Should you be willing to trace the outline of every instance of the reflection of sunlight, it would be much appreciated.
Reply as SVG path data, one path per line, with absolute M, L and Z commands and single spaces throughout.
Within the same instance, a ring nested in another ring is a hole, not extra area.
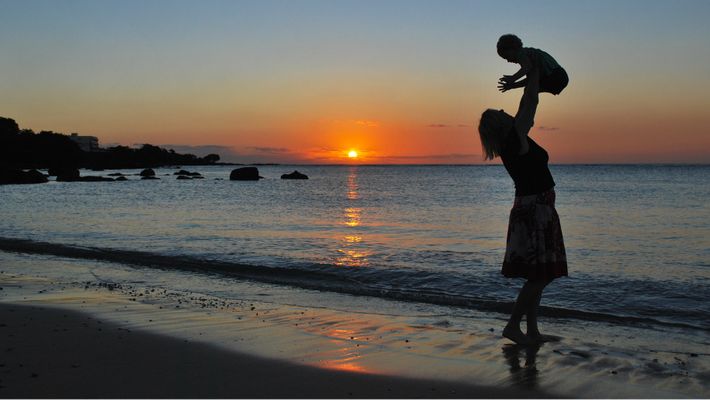
M 335 260 L 335 265 L 344 266 L 352 266 L 359 267 L 368 265 L 368 261 L 367 257 L 371 252 L 363 249 L 363 237 L 353 233 L 349 233 L 344 236 L 342 240 L 341 248 L 337 249 L 338 255 Z M 355 228 L 361 225 L 362 208 L 352 206 L 348 206 L 343 209 L 344 217 L 342 224 L 350 228 Z M 357 174 L 357 168 L 350 168 L 347 180 L 347 198 L 350 202 L 360 198 L 358 191 Z
M 357 174 L 357 169 L 351 169 L 348 176 L 347 187 L 348 192 L 347 193 L 347 198 L 350 200 L 358 199 L 359 197 L 358 193 Z
M 363 366 L 356 363 L 357 360 L 362 357 L 354 355 L 348 358 L 344 358 L 336 361 L 324 362 L 320 364 L 321 368 L 325 368 L 344 371 L 366 373 L 370 373 L 373 371 L 370 371 Z
M 354 372 L 369 373 L 370 371 L 358 362 L 362 357 L 355 348 L 358 344 L 351 341 L 356 339 L 356 332 L 351 329 L 341 329 L 335 328 L 325 332 L 325 336 L 332 338 L 330 342 L 338 345 L 338 349 L 328 354 L 330 360 L 324 360 L 318 364 L 323 368 Z
M 343 211 L 345 211 L 345 215 L 346 219 L 344 223 L 346 225 L 353 227 L 360 225 L 360 217 L 362 210 L 361 208 L 347 208 Z
M 349 236 L 345 236 L 344 239 L 347 243 L 358 243 L 362 241 L 362 237 L 361 236 L 351 235 L 347 235 Z
M 338 252 L 342 255 L 336 259 L 335 264 L 341 266 L 368 266 L 368 261 L 367 256 L 370 254 L 367 252 L 356 250 L 348 250 L 338 249 Z

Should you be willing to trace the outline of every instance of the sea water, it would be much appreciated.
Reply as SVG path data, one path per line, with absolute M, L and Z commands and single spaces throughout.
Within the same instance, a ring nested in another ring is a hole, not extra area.
M 260 280 L 276 284 L 440 306 L 507 312 L 523 281 L 501 277 L 500 266 L 505 250 L 505 237 L 514 188 L 503 166 L 280 166 L 260 166 L 260 182 L 229 181 L 230 166 L 189 167 L 205 176 L 198 180 L 176 180 L 175 168 L 156 168 L 158 180 L 139 180 L 138 170 L 121 170 L 130 180 L 122 182 L 51 182 L 43 185 L 0 185 L 0 238 L 50 243 L 49 253 L 159 267 L 152 274 L 168 269 L 182 277 L 186 286 L 196 274 Z M 569 276 L 554 281 L 545 291 L 543 315 L 649 326 L 670 326 L 707 336 L 710 326 L 710 166 L 670 165 L 551 165 L 556 185 L 557 201 L 569 264 Z M 297 169 L 309 176 L 308 180 L 280 180 L 280 175 Z M 200 288 L 217 296 L 228 296 L 229 287 Z M 82 175 L 105 175 L 114 171 L 82 171 Z M 5 240 L 3 247 L 12 251 L 15 242 Z

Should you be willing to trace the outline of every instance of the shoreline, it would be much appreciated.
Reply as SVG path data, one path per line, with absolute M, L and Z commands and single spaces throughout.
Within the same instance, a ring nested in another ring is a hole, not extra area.
M 43 382 L 38 378 L 52 375 L 46 370 L 28 371 L 27 366 L 55 366 L 56 383 L 45 381 L 42 386 L 64 390 L 61 396 L 0 391 L 0 397 L 347 397 L 432 397 L 561 397 L 664 398 L 707 397 L 710 353 L 673 329 L 660 331 L 572 320 L 542 318 L 545 331 L 563 338 L 536 348 L 517 347 L 499 335 L 505 319 L 500 314 L 313 291 L 177 271 L 142 269 L 114 263 L 46 256 L 0 252 L 0 309 L 32 307 L 11 325 L 2 310 L 0 337 L 20 341 L 0 350 L 15 358 L 0 368 L 0 385 L 9 388 Z M 259 392 L 255 385 L 248 394 L 224 393 L 212 396 L 211 386 L 181 395 L 176 388 L 166 396 L 153 391 L 150 381 L 133 396 L 119 386 L 138 386 L 130 371 L 138 368 L 145 376 L 160 373 L 164 383 L 177 379 L 180 386 L 192 375 L 209 371 L 211 384 L 236 390 L 247 386 L 231 386 L 242 371 L 251 372 L 251 361 L 265 368 L 245 379 L 248 386 L 260 381 L 272 390 L 298 383 L 280 382 L 286 376 L 307 374 L 311 382 L 305 393 Z M 92 394 L 73 387 L 61 387 L 61 374 L 79 375 L 82 384 L 102 381 Z M 83 357 L 103 354 L 91 364 L 65 358 L 74 353 Z M 171 357 L 182 351 L 190 352 L 183 361 L 159 356 L 166 353 Z M 320 385 L 342 378 L 342 386 L 320 389 Z M 131 338 L 141 336 L 140 343 L 121 348 Z M 154 350 L 164 342 L 173 343 L 172 350 Z M 54 343 L 61 337 L 69 347 L 62 351 Z M 96 377 L 97 370 L 115 368 L 105 377 Z M 41 328 L 32 328 L 28 318 L 41 322 Z M 379 392 L 360 391 L 375 385 Z M 34 359 L 20 359 L 34 350 Z M 349 384 L 357 391 L 341 392 Z M 209 362 L 200 358 L 207 353 L 212 355 Z M 213 371 L 213 364 L 229 366 Z M 93 365 L 83 370 L 71 365 Z M 124 371 L 114 364 L 119 357 Z
M 486 387 L 446 381 L 419 379 L 322 369 L 230 351 L 209 345 L 152 333 L 131 330 L 84 313 L 58 308 L 0 303 L 0 331 L 4 344 L 0 386 L 0 397 L 21 398 L 53 397 L 66 398 L 348 398 L 484 398 L 551 397 L 541 392 L 514 390 L 508 387 Z
M 388 291 L 353 282 L 332 272 L 320 275 L 315 272 L 279 267 L 263 267 L 256 265 L 210 259 L 205 260 L 198 257 L 187 255 L 167 255 L 156 252 L 136 251 L 99 247 L 70 245 L 32 240 L 4 237 L 0 236 L 0 251 L 19 254 L 29 254 L 73 258 L 71 259 L 114 263 L 142 268 L 159 268 L 165 270 L 202 273 L 216 273 L 229 278 L 288 286 L 300 289 L 307 289 L 378 298 L 389 300 L 473 309 L 483 312 L 494 312 L 507 315 L 513 304 L 512 301 L 483 300 L 472 298 L 436 295 L 432 293 L 426 295 L 411 291 Z M 706 328 L 688 323 L 661 320 L 648 316 L 629 316 L 542 305 L 539 311 L 539 316 L 546 317 L 576 319 L 589 322 L 612 323 L 631 326 L 643 324 L 707 332 Z M 318 275 L 317 279 L 305 279 Z M 331 283 L 325 284 L 328 279 Z

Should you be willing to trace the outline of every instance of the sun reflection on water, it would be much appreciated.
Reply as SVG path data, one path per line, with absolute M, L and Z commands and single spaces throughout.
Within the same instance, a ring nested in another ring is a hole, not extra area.
M 374 372 L 365 367 L 360 361 L 363 355 L 357 349 L 357 345 L 353 344 L 357 334 L 355 330 L 351 329 L 333 328 L 324 333 L 319 333 L 331 339 L 329 341 L 337 346 L 337 349 L 330 351 L 323 355 L 326 359 L 320 362 L 319 365 L 322 368 L 345 371 L 364 373 L 370 373 Z
M 369 265 L 368 258 L 371 252 L 364 249 L 363 242 L 364 239 L 360 232 L 347 232 L 341 239 L 341 244 L 337 250 L 338 254 L 334 263 L 340 266 L 361 267 Z M 344 208 L 342 225 L 348 230 L 360 227 L 362 223 L 362 215 L 363 209 L 355 204 L 360 197 L 357 176 L 357 167 L 353 167 L 349 171 L 347 179 L 346 196 L 349 204 Z
M 344 209 L 344 213 L 346 218 L 344 224 L 351 227 L 355 227 L 360 225 L 360 220 L 362 209 L 360 208 L 349 207 Z
M 349 170 L 347 181 L 347 196 L 348 200 L 355 200 L 359 198 L 358 190 L 357 175 L 357 169 L 358 168 L 354 167 Z

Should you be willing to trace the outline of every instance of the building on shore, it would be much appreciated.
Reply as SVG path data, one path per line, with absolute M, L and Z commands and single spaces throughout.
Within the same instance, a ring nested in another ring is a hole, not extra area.
M 99 142 L 97 137 L 91 136 L 81 136 L 76 133 L 72 133 L 70 136 L 71 140 L 78 144 L 81 149 L 86 152 L 94 152 L 99 151 Z

